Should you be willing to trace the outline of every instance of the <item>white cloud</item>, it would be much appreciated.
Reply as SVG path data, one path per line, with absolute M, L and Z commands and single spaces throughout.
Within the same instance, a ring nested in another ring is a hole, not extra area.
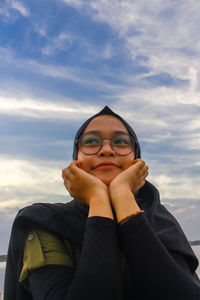
M 82 7 L 83 3 L 83 1 L 79 0 L 61 0 L 64 2 L 69 5 L 77 7 Z
M 142 0 L 137 2 L 132 0 L 118 1 L 112 0 L 108 1 L 100 0 L 94 1 L 82 1 L 80 6 L 80 1 L 64 1 L 70 5 L 74 5 L 79 10 L 86 10 L 88 14 L 96 21 L 104 22 L 108 24 L 124 39 L 124 43 L 133 59 L 143 56 L 146 58 L 143 62 L 141 60 L 140 64 L 150 69 L 149 75 L 167 73 L 174 77 L 181 79 L 189 79 L 190 83 L 190 91 L 184 95 L 177 90 L 176 99 L 183 103 L 195 103 L 200 102 L 199 92 L 194 92 L 198 87 L 198 83 L 197 78 L 200 72 L 200 61 L 199 50 L 200 46 L 199 39 L 199 23 L 200 3 L 194 0 L 184 2 L 180 0 L 175 2 L 171 0 L 164 3 L 158 0 L 153 0 L 149 2 Z
M 16 213 L 18 209 L 35 202 L 59 202 L 67 199 L 69 195 L 63 184 L 62 173 L 62 169 L 67 166 L 69 162 L 60 161 L 54 162 L 50 161 L 28 160 L 16 159 L 10 156 L 0 158 L 0 172 L 2 175 L 0 183 L 0 211 L 6 211 L 7 216 L 10 210 L 11 212 L 11 218 Z
M 84 108 L 79 101 L 76 102 L 70 99 L 65 99 L 65 102 L 55 102 L 48 100 L 44 100 L 26 99 L 20 99 L 3 96 L 0 96 L 0 114 L 4 114 L 13 116 L 18 115 L 16 116 L 26 117 L 47 119 L 48 118 L 60 120 L 81 119 L 87 118 L 93 114 L 97 111 L 97 106 L 89 104 L 88 105 L 84 104 Z M 80 109 L 81 106 L 81 111 Z
M 6 0 L 3 5 L 1 9 L 0 10 L 0 14 L 7 18 L 11 18 L 12 16 L 11 8 L 17 11 L 24 17 L 28 17 L 30 13 L 27 7 L 23 6 L 25 5 L 20 2 L 21 1 L 11 0 Z
M 8 0 L 8 2 L 10 5 L 10 7 L 18 11 L 22 16 L 27 17 L 29 16 L 29 11 L 21 2 L 13 0 Z
M 190 198 L 191 199 L 195 199 L 198 201 L 200 198 L 200 192 L 198 188 L 196 187 L 200 186 L 200 178 L 199 178 L 195 176 L 188 176 L 185 174 L 180 173 L 178 176 L 172 172 L 170 174 L 165 171 L 165 174 L 160 173 L 159 175 L 157 174 L 154 175 L 154 171 L 156 173 L 161 171 L 154 167 L 154 169 L 152 168 L 151 174 L 149 178 L 151 182 L 153 182 L 160 192 L 162 200 L 163 199 L 181 199 L 187 198 L 189 203 Z
M 42 50 L 42 54 L 47 55 L 53 55 L 57 52 L 55 51 L 63 51 L 67 49 L 71 44 L 73 40 L 73 37 L 69 34 L 64 33 L 60 33 L 58 36 L 58 37 L 51 39 L 48 38 L 48 45 L 43 48 Z M 45 34 L 45 32 L 40 30 L 40 34 L 43 35 Z
M 4 157 L 0 159 L 0 173 L 5 175 L 1 177 L 0 186 L 1 188 L 5 188 L 8 192 L 12 187 L 17 187 L 22 186 L 27 187 L 27 192 L 32 185 L 36 191 L 40 186 L 40 190 L 44 192 L 48 190 L 49 192 L 54 190 L 54 188 L 51 188 L 52 183 L 60 185 L 59 183 L 61 178 L 61 170 L 59 169 L 60 161 L 57 166 L 56 162 L 46 161 L 37 161 L 19 160 L 12 157 Z M 59 195 L 60 192 L 57 186 L 56 190 Z
M 164 140 L 170 139 L 170 143 L 177 143 L 178 140 L 184 147 L 186 146 L 190 148 L 199 147 L 199 135 L 198 131 L 200 122 L 199 115 L 199 104 L 195 103 L 180 103 L 177 98 L 177 93 L 176 88 L 160 87 L 144 89 L 135 87 L 131 88 L 130 87 L 125 90 L 127 91 L 122 91 L 117 95 L 119 100 L 112 106 L 129 121 L 139 134 L 143 140 L 153 143 L 161 142 Z M 181 92 L 184 98 L 184 90 Z M 195 96 L 198 97 L 198 92 Z

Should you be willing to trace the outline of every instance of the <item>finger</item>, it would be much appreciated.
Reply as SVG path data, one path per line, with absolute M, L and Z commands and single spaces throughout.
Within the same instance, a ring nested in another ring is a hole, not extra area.
M 68 180 L 72 180 L 73 176 L 74 177 L 73 173 L 70 169 L 68 166 L 67 168 L 63 169 L 62 172 L 62 177 L 64 181 L 65 179 Z
M 145 183 L 145 180 L 142 180 L 139 186 L 139 189 L 143 187 Z
M 148 168 L 145 164 L 144 168 L 143 168 L 139 171 L 138 176 L 140 179 L 140 180 L 144 181 L 142 180 L 146 180 L 145 179 L 148 175 Z
M 139 169 L 143 169 L 146 165 L 144 160 L 140 159 L 138 159 L 136 163 L 137 168 Z
M 80 170 L 80 165 L 81 165 L 80 161 L 73 161 L 69 166 L 70 171 L 73 173 L 75 173 Z
M 71 167 L 71 169 L 74 175 L 78 175 L 81 176 L 79 175 L 86 176 L 93 176 L 89 174 L 84 170 L 79 166 L 81 166 L 81 162 L 79 161 L 75 161 L 75 162 Z
M 140 175 L 141 177 L 145 175 L 148 170 L 148 166 L 144 163 L 144 160 L 139 166 L 138 164 L 136 171 L 139 177 Z
M 76 161 L 72 161 L 69 165 L 68 168 L 71 170 L 73 170 L 76 165 Z
M 63 179 L 67 178 L 68 174 L 69 174 L 68 167 L 62 170 L 62 175 Z
M 71 175 L 74 175 L 77 169 L 77 165 L 78 165 L 81 163 L 77 161 L 72 161 L 69 165 L 69 166 L 64 169 L 63 170 L 62 172 L 63 176 L 68 177 L 66 178 L 70 178 Z
M 64 179 L 66 176 L 66 169 L 68 168 L 66 168 L 62 170 L 62 178 Z
M 143 168 L 143 170 L 142 170 L 144 174 L 148 173 L 148 166 L 146 164 Z
M 141 159 L 137 159 L 133 161 L 131 166 L 129 167 L 136 170 L 137 170 L 141 169 L 143 165 L 143 161 Z
M 64 184 L 65 188 L 69 191 L 69 182 L 65 180 L 64 179 Z

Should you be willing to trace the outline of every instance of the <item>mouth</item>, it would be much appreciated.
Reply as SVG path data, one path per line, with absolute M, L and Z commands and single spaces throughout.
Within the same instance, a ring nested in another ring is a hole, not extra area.
M 112 169 L 119 168 L 119 165 L 116 164 L 111 162 L 101 162 L 103 163 L 96 165 L 98 166 L 96 166 L 93 168 L 97 170 L 102 169 Z

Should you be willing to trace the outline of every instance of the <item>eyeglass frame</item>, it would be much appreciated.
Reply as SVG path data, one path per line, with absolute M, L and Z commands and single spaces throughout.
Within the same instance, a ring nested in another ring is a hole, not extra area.
M 112 147 L 111 143 L 110 141 L 110 146 L 113 152 L 114 151 L 117 155 L 124 156 L 125 156 L 129 154 L 134 151 L 136 147 L 137 141 L 135 138 L 128 134 L 129 137 L 131 141 L 132 149 L 129 153 L 125 154 L 120 154 L 115 151 Z M 76 145 L 79 147 L 77 148 L 81 150 L 80 151 L 86 155 L 94 155 L 98 153 L 100 153 L 98 152 L 102 149 L 103 145 L 103 142 L 100 146 L 100 149 L 96 152 L 92 154 L 89 154 L 82 151 L 80 146 L 79 143 L 80 140 L 83 135 L 82 135 L 77 139 L 76 140 Z M 109 140 L 111 141 L 114 139 L 110 138 L 101 138 L 101 141 L 105 140 Z

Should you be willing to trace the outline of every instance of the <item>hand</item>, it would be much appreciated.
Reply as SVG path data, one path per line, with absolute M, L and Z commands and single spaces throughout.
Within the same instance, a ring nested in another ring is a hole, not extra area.
M 67 168 L 63 169 L 62 173 L 63 181 L 64 179 L 64 184 L 66 188 L 69 192 L 71 196 L 75 198 L 79 201 L 85 204 L 90 205 L 90 200 L 95 197 L 98 196 L 103 197 L 105 194 L 108 195 L 108 187 L 99 179 L 80 168 L 80 162 L 78 161 L 73 161 Z
M 118 191 L 122 190 L 127 189 L 133 193 L 133 194 L 141 188 L 145 183 L 145 178 L 147 177 L 148 173 L 148 168 L 144 161 L 140 159 L 136 159 L 130 167 L 122 172 L 114 178 L 110 184 L 109 189 L 109 190 L 111 194 L 113 190 L 118 190 Z

